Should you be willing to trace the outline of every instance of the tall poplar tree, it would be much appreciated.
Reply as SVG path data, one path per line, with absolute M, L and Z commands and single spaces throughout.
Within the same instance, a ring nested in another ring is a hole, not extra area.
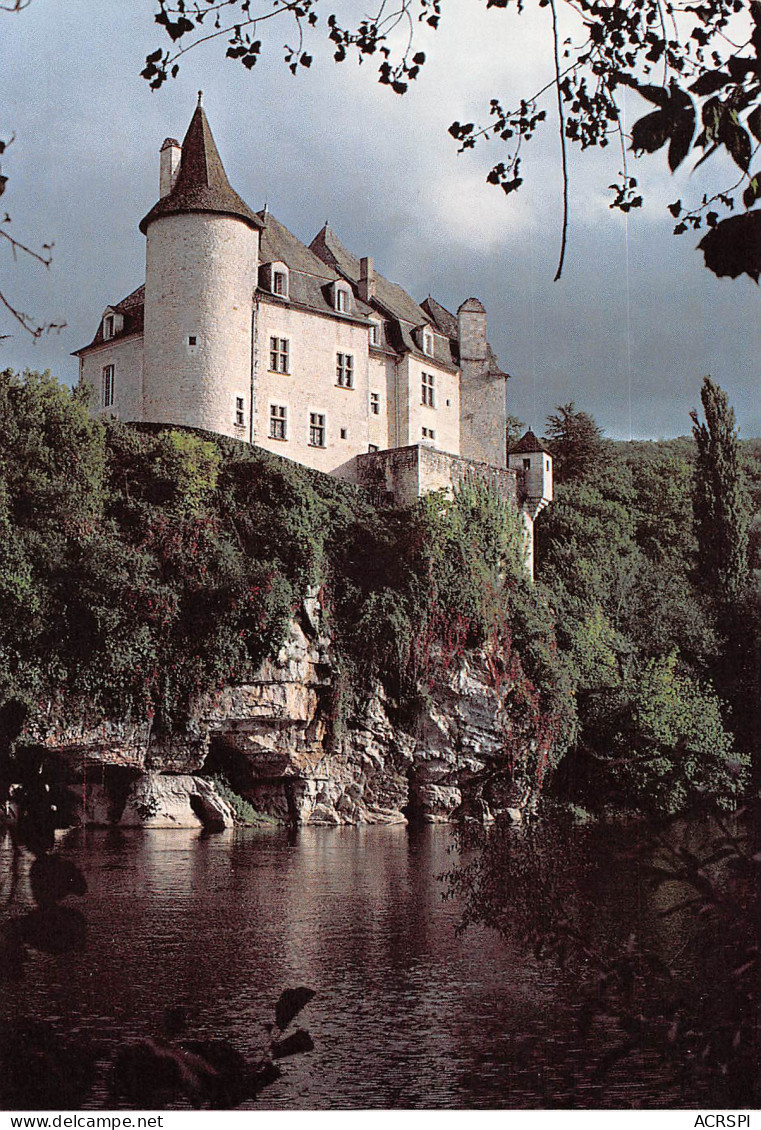
M 728 609 L 736 606 L 746 587 L 749 571 L 748 561 L 750 501 L 740 464 L 739 443 L 735 423 L 735 416 L 725 392 L 706 376 L 700 393 L 706 422 L 701 424 L 696 409 L 690 413 L 697 447 L 693 499 L 701 584 L 721 608 Z

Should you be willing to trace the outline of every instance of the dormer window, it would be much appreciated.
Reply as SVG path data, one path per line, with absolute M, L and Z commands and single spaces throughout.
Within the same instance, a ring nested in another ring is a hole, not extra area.
M 259 271 L 259 284 L 261 289 L 281 298 L 289 299 L 289 268 L 283 261 L 276 261 L 262 264 Z
M 381 328 L 379 323 L 374 321 L 370 321 L 369 338 L 369 344 L 375 347 L 379 347 L 381 343 Z
M 434 352 L 434 334 L 429 330 L 424 330 L 422 339 L 423 343 L 423 353 L 429 356 L 433 356 Z
M 346 286 L 336 283 L 334 286 L 334 307 L 337 312 L 347 314 L 351 312 L 351 297 L 350 292 Z
M 122 314 L 118 314 L 108 307 L 102 318 L 102 334 L 103 340 L 109 340 L 122 331 L 124 323 L 124 318 Z

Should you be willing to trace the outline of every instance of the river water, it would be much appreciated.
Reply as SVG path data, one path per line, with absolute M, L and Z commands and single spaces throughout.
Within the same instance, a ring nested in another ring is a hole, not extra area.
M 107 1047 L 133 1037 L 158 1033 L 166 1006 L 186 1005 L 193 1035 L 224 1037 L 249 1056 L 262 1045 L 263 1027 L 282 988 L 306 984 L 317 992 L 302 1016 L 315 1041 L 315 1051 L 288 1061 L 283 1076 L 260 1097 L 259 1106 L 270 1109 L 624 1107 L 689 1105 L 689 1098 L 668 1083 L 659 1064 L 641 1057 L 609 1072 L 601 1086 L 586 1081 L 587 1039 L 572 1038 L 573 986 L 551 964 L 528 957 L 523 946 L 479 925 L 459 932 L 463 908 L 458 898 L 445 899 L 441 875 L 456 863 L 448 827 L 305 828 L 299 831 L 242 829 L 213 835 L 192 831 L 72 831 L 61 835 L 58 852 L 77 863 L 87 877 L 88 893 L 76 902 L 88 919 L 88 943 L 84 951 L 64 956 L 31 952 L 24 980 L 3 993 L 2 1012 L 52 1020 L 62 1032 L 87 1032 Z M 652 909 L 634 866 L 625 873 L 613 868 L 596 895 L 609 913 L 649 914 Z M 101 1076 L 86 1105 L 111 1108 Z M 21 881 L 21 902 L 33 905 Z M 588 850 L 600 852 L 599 838 Z

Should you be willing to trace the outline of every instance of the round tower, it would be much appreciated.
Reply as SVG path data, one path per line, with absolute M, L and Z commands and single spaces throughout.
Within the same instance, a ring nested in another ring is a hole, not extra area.
M 143 375 L 143 420 L 195 427 L 246 440 L 250 438 L 252 413 L 252 309 L 258 271 L 260 221 L 230 186 L 215 144 L 200 99 L 183 142 L 176 169 L 176 142 L 162 146 L 161 198 L 139 224 L 147 238 Z

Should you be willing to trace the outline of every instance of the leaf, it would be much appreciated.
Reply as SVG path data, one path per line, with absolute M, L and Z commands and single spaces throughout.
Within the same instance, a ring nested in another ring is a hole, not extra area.
M 695 129 L 695 113 L 691 104 L 682 111 L 674 125 L 672 131 L 668 155 L 669 167 L 673 173 L 683 161 L 690 149 Z
M 727 61 L 727 67 L 730 73 L 732 80 L 736 83 L 742 82 L 748 72 L 754 70 L 756 66 L 754 60 L 747 58 L 742 58 L 735 56 L 731 56 Z
M 746 274 L 758 283 L 761 272 L 761 209 L 725 219 L 703 237 L 698 247 L 704 254 L 706 267 L 718 276 L 735 278 L 742 274 Z
M 309 1002 L 315 995 L 315 991 L 307 987 L 302 986 L 294 989 L 287 989 L 281 995 L 275 1007 L 275 1018 L 276 1024 L 280 1031 L 284 1030 Z
M 699 96 L 705 96 L 714 93 L 732 80 L 731 74 L 716 70 L 704 72 L 688 89 Z
M 669 136 L 669 118 L 663 110 L 658 110 L 647 115 L 634 123 L 631 131 L 632 149 L 636 152 L 655 152 L 663 146 Z
M 634 84 L 637 91 L 642 97 L 655 104 L 664 108 L 668 105 L 669 99 L 669 93 L 667 89 L 658 86 L 645 84 Z
M 87 884 L 81 871 L 70 861 L 55 855 L 42 855 L 35 860 L 30 870 L 30 882 L 34 898 L 40 906 L 48 906 L 59 902 L 71 894 L 81 896 L 87 891 Z
M 703 105 L 701 116 L 704 127 L 705 137 L 705 143 L 711 142 L 715 141 L 718 136 L 722 120 L 725 113 L 725 108 L 719 99 L 713 98 Z
M 733 115 L 726 113 L 722 119 L 719 129 L 719 139 L 728 150 L 736 164 L 744 171 L 748 170 L 752 154 L 751 142 L 747 132 L 735 119 Z
M 303 1029 L 297 1029 L 292 1035 L 281 1041 L 272 1043 L 272 1055 L 275 1060 L 279 1059 L 313 1050 L 314 1044 L 311 1037 L 307 1031 Z
M 747 124 L 753 135 L 758 141 L 761 141 L 761 106 L 757 106 L 749 115 L 747 119 Z
M 743 194 L 743 201 L 747 209 L 750 209 L 755 202 L 761 195 L 761 187 L 759 183 L 759 175 L 752 177 Z

